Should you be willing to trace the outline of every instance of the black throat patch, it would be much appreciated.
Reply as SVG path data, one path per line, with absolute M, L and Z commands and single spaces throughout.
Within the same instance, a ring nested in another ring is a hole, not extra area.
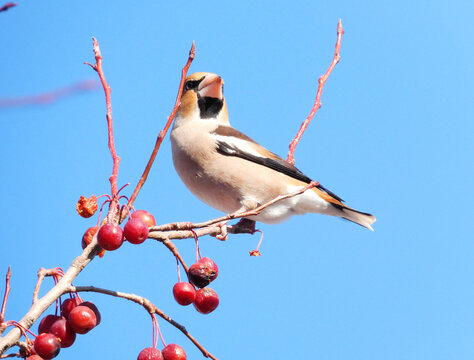
M 217 99 L 219 98 L 205 97 L 199 97 L 198 95 L 198 104 L 200 111 L 200 117 L 203 119 L 216 118 L 223 106 L 223 100 Z

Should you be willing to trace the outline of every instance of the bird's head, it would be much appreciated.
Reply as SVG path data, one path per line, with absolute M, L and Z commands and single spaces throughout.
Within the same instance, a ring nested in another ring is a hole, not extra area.
M 215 74 L 203 72 L 198 72 L 188 76 L 185 81 L 179 111 L 179 117 L 188 119 L 197 117 L 200 119 L 215 119 L 223 123 L 228 123 L 227 110 L 223 90 L 224 83 L 221 77 Z

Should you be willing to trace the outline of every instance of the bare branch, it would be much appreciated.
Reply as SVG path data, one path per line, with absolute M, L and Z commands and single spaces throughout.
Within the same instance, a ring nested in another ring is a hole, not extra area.
M 181 331 L 184 335 L 190 339 L 197 348 L 201 351 L 204 356 L 212 359 L 217 360 L 217 358 L 212 355 L 187 331 L 185 327 L 177 322 L 167 315 L 161 310 L 156 307 L 150 300 L 139 295 L 126 293 L 90 286 L 72 286 L 67 290 L 70 292 L 93 292 L 100 293 L 126 299 L 134 302 L 142 306 L 151 314 L 155 313 L 169 323 L 174 326 Z
M 344 32 L 341 21 L 340 19 L 337 26 L 337 39 L 334 56 L 332 61 L 328 69 L 325 74 L 320 77 L 318 81 L 318 88 L 316 96 L 315 102 L 308 117 L 304 120 L 296 136 L 291 142 L 289 146 L 289 152 L 286 161 L 294 166 L 295 161 L 294 156 L 295 149 L 303 134 L 306 129 L 317 111 L 321 106 L 321 97 L 324 85 L 330 74 L 340 59 L 340 55 L 339 55 L 341 44 L 341 40 Z

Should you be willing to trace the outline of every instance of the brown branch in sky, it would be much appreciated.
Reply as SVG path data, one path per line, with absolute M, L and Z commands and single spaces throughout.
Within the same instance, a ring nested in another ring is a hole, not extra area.
M 190 66 L 195 57 L 195 45 L 194 40 L 189 53 L 188 59 L 186 65 L 182 69 L 180 82 L 178 92 L 173 110 L 168 118 L 164 128 L 160 131 L 156 141 L 155 146 L 149 160 L 143 173 L 128 203 L 128 209 L 131 208 L 138 194 L 145 182 L 148 176 L 149 172 L 156 157 L 159 149 L 164 138 L 178 110 L 180 103 L 181 95 L 183 90 L 184 82 L 186 78 L 187 73 Z
M 7 3 L 1 7 L 0 8 L 0 12 L 6 11 L 7 10 L 18 5 L 16 4 L 18 3 L 10 2 L 8 3 Z
M 286 161 L 294 166 L 295 161 L 294 156 L 295 149 L 303 134 L 306 129 L 317 111 L 321 106 L 321 97 L 324 85 L 329 76 L 336 65 L 340 59 L 340 52 L 341 42 L 342 36 L 344 32 L 341 21 L 340 19 L 337 26 L 337 39 L 336 43 L 334 56 L 332 61 L 328 69 L 325 74 L 320 77 L 318 83 L 318 88 L 316 96 L 315 102 L 308 117 L 304 120 L 296 136 L 291 142 L 289 146 L 289 152 Z
M 99 83 L 95 80 L 84 80 L 62 88 L 36 95 L 5 98 L 0 98 L 0 108 L 5 108 L 26 106 L 35 105 L 47 105 L 72 95 L 83 92 L 94 90 L 99 87 Z
M 188 332 L 184 326 L 178 323 L 168 316 L 163 311 L 159 309 L 148 299 L 138 295 L 126 293 L 90 286 L 72 286 L 67 290 L 70 292 L 94 292 L 112 296 L 126 299 L 136 303 L 142 306 L 151 314 L 155 313 L 169 323 L 174 326 L 181 331 L 184 335 L 190 339 L 197 348 L 201 351 L 204 356 L 212 359 L 217 360 L 218 359 L 211 354 Z
M 108 144 L 113 160 L 113 169 L 112 174 L 109 178 L 111 185 L 111 192 L 112 200 L 110 205 L 109 218 L 111 222 L 114 218 L 118 204 L 118 192 L 117 181 L 120 159 L 116 152 L 114 141 L 113 128 L 113 123 L 111 99 L 111 89 L 106 80 L 102 66 L 102 57 L 98 42 L 93 36 L 93 50 L 96 61 L 95 65 L 86 62 L 86 64 L 92 67 L 99 75 L 105 94 L 107 112 L 106 115 L 108 130 Z

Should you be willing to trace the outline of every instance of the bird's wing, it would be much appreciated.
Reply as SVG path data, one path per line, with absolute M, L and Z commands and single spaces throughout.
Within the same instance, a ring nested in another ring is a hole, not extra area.
M 305 183 L 311 183 L 311 179 L 294 166 L 285 161 L 277 155 L 271 152 L 244 134 L 232 127 L 219 125 L 212 133 L 216 140 L 216 150 L 221 154 L 225 156 L 234 156 L 265 166 L 290 177 Z M 318 194 L 326 200 L 332 203 L 339 203 L 343 201 L 340 197 L 325 188 L 321 185 L 315 187 L 327 194 Z

